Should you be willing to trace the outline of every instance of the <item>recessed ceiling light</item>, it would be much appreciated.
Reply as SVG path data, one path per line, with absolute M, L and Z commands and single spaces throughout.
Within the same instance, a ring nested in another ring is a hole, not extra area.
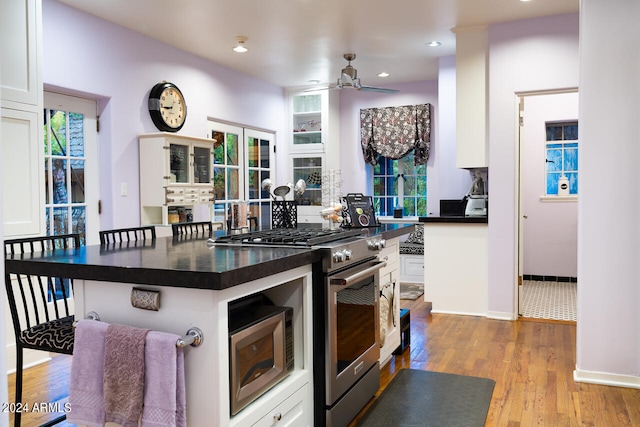
M 425 44 L 428 46 L 431 47 L 437 47 L 442 45 L 442 43 L 438 41 L 431 41 Z
M 382 72 L 376 75 L 379 77 L 388 77 L 389 75 L 390 74 L 386 72 Z
M 311 84 L 319 84 L 320 82 L 320 80 L 314 79 L 307 81 Z
M 248 51 L 248 50 L 245 45 L 246 41 L 248 40 L 247 37 L 243 36 L 238 36 L 236 37 L 237 43 L 236 45 L 232 50 L 238 53 L 243 53 Z

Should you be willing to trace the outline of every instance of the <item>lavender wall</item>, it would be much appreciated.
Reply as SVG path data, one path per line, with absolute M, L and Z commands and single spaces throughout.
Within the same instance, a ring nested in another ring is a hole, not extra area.
M 637 101 L 640 94 L 640 58 L 637 54 L 640 32 L 637 19 L 640 14 L 640 2 L 630 2 L 626 0 L 581 0 L 580 77 L 581 186 L 579 209 L 578 302 L 576 379 L 592 382 L 619 383 L 640 389 L 640 267 L 640 223 L 638 219 L 640 200 L 637 196 L 640 185 L 640 176 L 638 172 L 640 123 L 638 116 Z
M 516 312 L 517 240 L 517 147 L 516 94 L 520 92 L 578 87 L 578 14 L 568 14 L 501 24 L 489 27 L 489 170 L 491 182 L 491 195 L 489 215 L 489 275 L 488 306 L 489 314 L 497 317 L 514 316 Z
M 43 78 L 46 88 L 99 100 L 101 128 L 99 139 L 102 212 L 101 229 L 139 225 L 139 197 L 138 134 L 158 132 L 148 115 L 147 102 L 149 91 L 154 84 L 163 80 L 171 81 L 180 87 L 187 99 L 188 113 L 186 124 L 178 134 L 207 138 L 207 116 L 237 123 L 276 131 L 276 143 L 285 143 L 278 137 L 284 134 L 285 97 L 283 89 L 215 64 L 51 0 L 43 0 L 43 35 L 44 43 Z M 128 184 L 129 196 L 120 197 L 120 185 L 123 181 Z

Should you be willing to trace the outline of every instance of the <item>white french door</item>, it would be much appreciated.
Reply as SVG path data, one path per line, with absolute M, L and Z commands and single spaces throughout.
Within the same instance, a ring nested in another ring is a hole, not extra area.
M 45 207 L 46 235 L 53 235 L 71 233 L 80 233 L 82 244 L 93 244 L 99 242 L 99 213 L 98 208 L 99 196 L 97 135 L 96 125 L 97 117 L 97 107 L 95 101 L 44 91 L 44 139 L 43 143 L 45 180 Z

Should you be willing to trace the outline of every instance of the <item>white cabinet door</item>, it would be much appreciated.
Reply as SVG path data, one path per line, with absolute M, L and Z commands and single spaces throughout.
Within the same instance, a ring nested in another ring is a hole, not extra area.
M 39 47 L 39 26 L 41 10 L 40 1 L 32 0 L 3 0 L 0 4 L 0 79 L 1 95 L 3 100 L 37 106 L 41 104 L 42 95 L 41 72 L 38 68 L 40 54 Z M 4 103 L 5 108 L 9 104 Z
M 2 162 L 3 205 L 4 237 L 11 237 L 43 234 L 44 221 L 42 208 L 44 204 L 42 187 L 43 173 L 40 144 L 39 131 L 41 124 L 40 113 L 2 108 L 2 122 L 0 126 L 1 134 L 0 139 L 1 145 L 0 150 Z

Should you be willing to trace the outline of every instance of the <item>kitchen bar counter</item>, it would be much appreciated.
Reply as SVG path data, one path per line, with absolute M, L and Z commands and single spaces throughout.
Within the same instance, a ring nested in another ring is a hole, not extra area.
M 320 261 L 321 253 L 310 248 L 290 248 L 270 246 L 244 246 L 208 245 L 207 239 L 162 237 L 154 241 L 121 243 L 104 246 L 91 246 L 48 254 L 39 253 L 9 256 L 5 260 L 6 272 L 20 272 L 92 280 L 215 290 L 220 290 Z M 379 227 L 362 229 L 362 235 L 367 238 L 376 237 L 391 238 L 412 232 L 413 225 L 384 224 Z

